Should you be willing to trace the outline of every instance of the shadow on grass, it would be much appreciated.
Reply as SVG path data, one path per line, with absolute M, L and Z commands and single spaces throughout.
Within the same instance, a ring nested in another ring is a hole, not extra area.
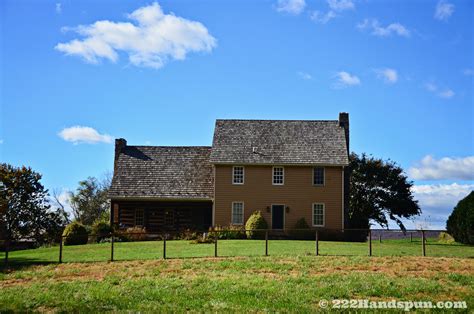
M 53 264 L 58 264 L 58 262 L 39 260 L 41 259 L 27 258 L 23 258 L 19 257 L 21 258 L 13 258 L 8 260 L 8 264 L 3 261 L 0 265 L 0 271 L 1 273 L 5 273 L 16 270 L 21 270 L 25 268 L 27 268 L 31 266 L 43 266 Z
M 57 261 L 48 261 L 37 259 L 32 258 L 14 257 L 16 258 L 9 259 L 7 265 L 2 261 L 0 264 L 0 273 L 7 273 L 13 271 L 22 270 L 28 268 L 32 266 L 41 266 L 66 264 L 77 263 L 85 264 L 100 263 L 110 263 L 110 260 L 98 261 L 77 260 L 73 261 L 68 261 L 60 263 Z M 130 261 L 136 260 L 136 262 L 143 259 L 131 259 Z M 116 260 L 112 262 L 120 262 L 125 260 Z

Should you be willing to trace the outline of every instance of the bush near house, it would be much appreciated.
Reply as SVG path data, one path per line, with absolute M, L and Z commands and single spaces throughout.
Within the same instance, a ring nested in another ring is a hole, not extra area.
M 447 221 L 447 230 L 449 234 L 453 236 L 456 241 L 461 243 L 468 244 L 474 244 L 474 191 L 471 191 L 471 193 L 459 202 L 453 210 Z
M 254 239 L 260 239 L 264 237 L 265 232 L 263 231 L 253 231 L 251 230 L 260 229 L 268 229 L 268 225 L 266 221 L 259 210 L 251 214 L 251 215 L 247 221 L 245 226 L 247 238 Z
M 310 228 L 308 224 L 305 219 L 306 218 L 300 218 L 295 224 L 294 229 L 298 229 L 296 230 L 290 230 L 288 235 L 292 238 L 297 239 L 305 239 L 307 240 L 316 238 L 315 237 L 314 232 L 310 230 Z
M 67 225 L 62 234 L 64 238 L 63 239 L 65 245 L 78 245 L 87 244 L 88 240 L 88 233 L 85 227 L 85 226 L 78 222 L 73 222 L 68 225 Z
M 107 221 L 102 220 L 98 220 L 93 223 L 92 228 L 91 234 L 94 236 L 96 242 L 100 242 L 106 238 L 109 238 L 113 230 L 109 222 Z
M 141 228 L 141 227 L 136 226 L 134 227 L 130 227 L 124 230 L 119 230 L 116 234 L 118 240 L 126 242 L 129 241 L 144 241 L 149 239 L 147 235 L 147 232 L 145 228 Z
M 244 228 L 245 227 L 241 226 L 232 225 L 227 227 L 218 226 L 209 229 L 210 233 L 210 236 L 214 238 L 216 235 L 218 239 L 245 239 L 246 235 L 244 229 Z M 217 233 L 211 232 L 213 231 L 217 231 Z

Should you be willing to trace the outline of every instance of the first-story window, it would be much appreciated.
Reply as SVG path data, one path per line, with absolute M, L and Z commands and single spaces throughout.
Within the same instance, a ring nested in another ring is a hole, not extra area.
M 325 207 L 324 203 L 314 203 L 313 206 L 313 226 L 324 226 L 325 214 Z
M 282 167 L 273 167 L 273 171 L 272 180 L 273 185 L 283 185 L 284 183 L 284 168 Z
M 232 224 L 241 225 L 243 224 L 244 218 L 244 203 L 242 202 L 233 202 L 232 205 Z
M 325 184 L 325 171 L 324 167 L 314 167 L 313 170 L 313 184 L 321 186 Z
M 244 184 L 244 167 L 242 166 L 234 166 L 233 169 L 233 184 Z
M 142 209 L 136 209 L 135 212 L 135 225 L 138 226 L 144 226 L 144 210 Z

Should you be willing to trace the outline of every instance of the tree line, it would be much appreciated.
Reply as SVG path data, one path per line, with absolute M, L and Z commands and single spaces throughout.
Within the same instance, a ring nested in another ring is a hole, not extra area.
M 98 221 L 109 221 L 109 202 L 107 195 L 111 182 L 111 175 L 107 174 L 101 179 L 91 177 L 79 182 L 77 189 L 67 195 L 68 202 L 72 210 L 71 214 L 66 211 L 65 201 L 60 196 L 60 191 L 54 189 L 52 196 L 41 182 L 42 175 L 26 166 L 17 167 L 3 162 L 0 166 L 0 239 L 8 239 L 12 241 L 33 240 L 39 245 L 58 242 L 66 226 L 73 220 L 89 226 Z

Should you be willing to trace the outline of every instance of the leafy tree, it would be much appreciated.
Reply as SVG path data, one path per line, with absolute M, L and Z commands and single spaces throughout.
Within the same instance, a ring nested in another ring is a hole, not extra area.
M 76 219 L 85 225 L 92 225 L 94 221 L 108 215 L 109 205 L 107 194 L 110 187 L 110 178 L 107 177 L 101 181 L 94 177 L 88 177 L 87 179 L 79 182 L 79 186 L 75 192 L 71 192 L 70 203 L 73 210 L 73 213 Z
M 359 156 L 353 152 L 350 156 L 350 168 L 351 172 L 350 189 L 350 195 L 349 224 L 350 228 L 369 228 L 370 224 L 369 221 L 373 220 L 383 227 L 388 227 L 388 222 L 387 217 L 396 222 L 403 231 L 407 230 L 401 220 L 403 218 L 409 218 L 421 214 L 421 211 L 417 201 L 413 197 L 411 190 L 413 183 L 407 180 L 402 168 L 392 161 L 385 161 L 372 157 L 368 157 L 364 154 Z
M 0 192 L 3 205 L 0 220 L 3 224 L 4 236 L 14 241 L 24 238 L 34 238 L 39 244 L 56 239 L 57 239 L 67 221 L 67 214 L 58 210 L 51 210 L 48 200 L 48 192 L 40 182 L 42 176 L 28 167 L 23 166 L 18 168 L 8 164 L 0 164 Z
M 471 193 L 463 199 L 459 201 L 447 221 L 447 230 L 449 234 L 453 236 L 456 241 L 466 244 L 474 244 L 474 191 L 471 191 Z

